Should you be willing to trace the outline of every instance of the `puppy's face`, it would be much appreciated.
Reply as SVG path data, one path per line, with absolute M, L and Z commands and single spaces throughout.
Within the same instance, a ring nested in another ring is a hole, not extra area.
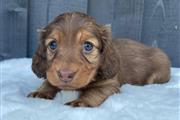
M 92 81 L 94 77 L 98 67 L 100 60 L 100 44 L 97 38 L 90 32 L 89 32 L 84 28 L 80 28 L 74 31 L 69 32 L 61 30 L 61 28 L 56 28 L 52 30 L 52 31 L 47 37 L 45 41 L 46 48 L 47 60 L 50 64 L 46 72 L 47 78 L 51 84 L 58 87 L 62 89 L 75 89 L 80 88 L 87 85 L 90 81 Z M 70 30 L 72 29 L 71 27 Z
M 107 76 L 106 74 L 113 77 L 114 73 L 113 71 L 115 67 L 111 66 L 113 67 L 111 71 L 107 71 L 111 68 L 107 67 L 110 66 L 111 62 L 116 62 L 109 56 L 113 57 L 113 51 L 112 47 L 107 30 L 103 27 L 99 25 L 90 17 L 84 14 L 80 13 L 67 13 L 56 17 L 54 21 L 44 28 L 41 34 L 40 44 L 33 58 L 32 68 L 34 72 L 39 77 L 43 77 L 47 79 L 52 85 L 57 87 L 61 89 L 78 89 L 84 87 L 94 80 L 96 76 L 101 75 Z

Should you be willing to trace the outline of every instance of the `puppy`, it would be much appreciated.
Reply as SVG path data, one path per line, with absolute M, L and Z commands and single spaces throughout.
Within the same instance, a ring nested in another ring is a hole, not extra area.
M 65 13 L 58 16 L 49 24 L 41 30 L 40 41 L 38 48 L 33 57 L 32 70 L 39 78 L 43 78 L 44 82 L 36 91 L 29 94 L 28 97 L 35 97 L 49 99 L 53 99 L 58 91 L 65 90 L 75 90 L 82 91 L 78 99 L 66 104 L 76 107 L 95 107 L 101 104 L 111 95 L 119 92 L 119 87 L 124 84 L 143 85 L 147 84 L 168 82 L 170 78 L 170 62 L 166 54 L 157 48 L 153 48 L 131 40 L 123 39 L 112 40 L 110 30 L 103 26 L 96 23 L 94 19 L 83 13 L 74 12 L 70 13 Z

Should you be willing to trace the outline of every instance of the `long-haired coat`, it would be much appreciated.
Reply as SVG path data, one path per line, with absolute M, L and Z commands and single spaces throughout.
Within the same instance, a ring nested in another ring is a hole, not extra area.
M 93 107 L 98 106 L 112 94 L 119 92 L 119 87 L 125 83 L 137 85 L 142 85 L 156 83 L 163 83 L 168 81 L 170 77 L 170 63 L 167 55 L 157 48 L 153 48 L 131 40 L 123 39 L 112 40 L 111 31 L 104 26 L 97 24 L 93 18 L 83 13 L 74 12 L 72 13 L 65 13 L 58 16 L 49 24 L 41 30 L 40 42 L 33 58 L 32 69 L 37 76 L 44 79 L 42 86 L 27 96 L 32 97 L 37 97 L 49 99 L 53 99 L 58 91 L 63 90 L 75 90 L 82 91 L 78 99 L 66 104 L 76 107 L 78 106 L 87 107 Z

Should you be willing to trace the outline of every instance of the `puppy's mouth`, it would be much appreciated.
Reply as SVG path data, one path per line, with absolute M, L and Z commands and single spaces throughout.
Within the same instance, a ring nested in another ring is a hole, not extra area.
M 59 84 L 56 84 L 59 89 L 68 90 L 76 90 L 86 87 L 89 83 L 91 81 L 86 81 L 85 83 L 80 85 L 81 84 L 78 84 L 76 79 L 71 80 L 73 81 L 67 82 L 63 82 L 61 80 L 58 81 L 61 81 Z
M 53 81 L 51 80 L 48 81 L 54 86 L 60 89 L 65 90 L 73 90 L 77 89 L 77 86 L 74 86 L 71 82 L 73 81 L 67 82 L 61 82 L 63 81 L 58 78 L 55 78 L 57 79 Z

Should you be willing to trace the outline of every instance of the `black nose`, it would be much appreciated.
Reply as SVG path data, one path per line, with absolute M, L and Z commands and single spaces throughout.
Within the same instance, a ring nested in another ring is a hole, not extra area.
M 75 74 L 76 73 L 71 70 L 67 69 L 61 69 L 63 70 L 59 70 L 57 73 L 61 81 L 65 82 L 69 82 L 73 80 Z

